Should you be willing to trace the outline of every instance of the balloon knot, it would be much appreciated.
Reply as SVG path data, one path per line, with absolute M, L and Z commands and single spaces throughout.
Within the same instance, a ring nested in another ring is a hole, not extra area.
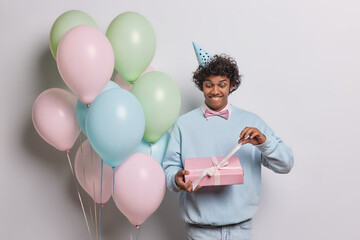
M 69 153 L 69 149 L 65 151 L 67 152 L 65 153 Z
M 91 107 L 90 106 L 90 104 L 86 104 L 87 108 Z
M 105 205 L 102 203 L 101 206 L 102 207 Z
M 136 225 L 137 230 L 140 226 L 138 225 Z

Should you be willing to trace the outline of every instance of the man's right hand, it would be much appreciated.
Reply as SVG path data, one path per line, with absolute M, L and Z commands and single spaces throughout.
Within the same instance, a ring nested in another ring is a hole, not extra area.
M 199 184 L 193 191 L 192 188 L 192 180 L 190 180 L 187 182 L 185 182 L 184 174 L 185 175 L 189 175 L 190 173 L 189 171 L 185 170 L 180 170 L 176 173 L 175 180 L 175 181 L 178 187 L 182 190 L 190 193 L 193 192 L 197 191 L 197 190 L 202 187 Z

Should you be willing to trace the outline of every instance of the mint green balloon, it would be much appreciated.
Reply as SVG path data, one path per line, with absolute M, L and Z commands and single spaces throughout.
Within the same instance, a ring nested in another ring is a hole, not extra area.
M 56 61 L 57 49 L 60 41 L 63 36 L 67 31 L 76 26 L 83 25 L 89 25 L 95 27 L 99 29 L 98 25 L 97 24 L 93 19 L 93 18 L 86 13 L 79 10 L 71 10 L 64 13 L 57 18 L 52 27 L 50 33 L 50 49 L 53 56 Z
M 157 71 L 153 71 L 145 74 L 135 81 L 134 85 L 131 90 L 131 91 L 139 101 L 144 111 L 145 117 L 145 126 L 144 139 L 151 143 L 157 142 L 173 124 L 178 116 L 181 103 L 181 97 L 177 86 L 173 80 L 165 73 Z
M 112 45 L 115 57 L 115 68 L 126 81 L 131 82 L 135 81 L 145 70 L 150 64 L 154 56 L 156 48 L 156 39 L 154 31 L 151 25 L 145 17 L 135 12 L 126 12 L 117 16 L 110 24 L 107 30 L 106 34 Z

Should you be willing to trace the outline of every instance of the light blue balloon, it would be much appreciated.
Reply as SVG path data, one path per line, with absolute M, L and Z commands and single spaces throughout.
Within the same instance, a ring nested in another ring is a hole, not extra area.
M 82 103 L 78 98 L 76 106 L 76 117 L 81 130 L 87 137 L 85 126 L 85 121 L 87 116 L 88 110 L 89 109 L 86 104 Z M 119 88 L 121 87 L 114 82 L 110 80 L 101 93 L 108 90 L 115 88 Z
M 135 152 L 140 152 L 145 153 L 150 155 L 158 161 L 161 166 L 162 164 L 162 162 L 165 156 L 166 151 L 170 135 L 167 131 L 158 141 L 152 144 L 148 142 L 143 138 L 139 145 L 138 145 L 134 151 Z
M 121 88 L 114 88 L 106 91 L 102 93 L 94 100 L 89 109 L 86 120 L 86 131 L 90 143 L 99 156 L 103 159 L 106 164 L 112 167 L 118 166 L 125 160 L 141 141 L 145 128 L 145 118 L 143 110 L 139 102 L 133 94 Z
M 82 132 L 86 135 L 85 122 L 88 110 L 88 109 L 87 105 L 83 103 L 78 99 L 77 101 L 76 108 L 76 115 L 77 121 L 79 125 Z

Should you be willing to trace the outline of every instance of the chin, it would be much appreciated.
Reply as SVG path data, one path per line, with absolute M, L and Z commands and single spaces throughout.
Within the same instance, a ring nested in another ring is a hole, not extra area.
M 221 108 L 225 106 L 222 105 L 209 105 L 210 108 L 214 110 L 220 109 Z

